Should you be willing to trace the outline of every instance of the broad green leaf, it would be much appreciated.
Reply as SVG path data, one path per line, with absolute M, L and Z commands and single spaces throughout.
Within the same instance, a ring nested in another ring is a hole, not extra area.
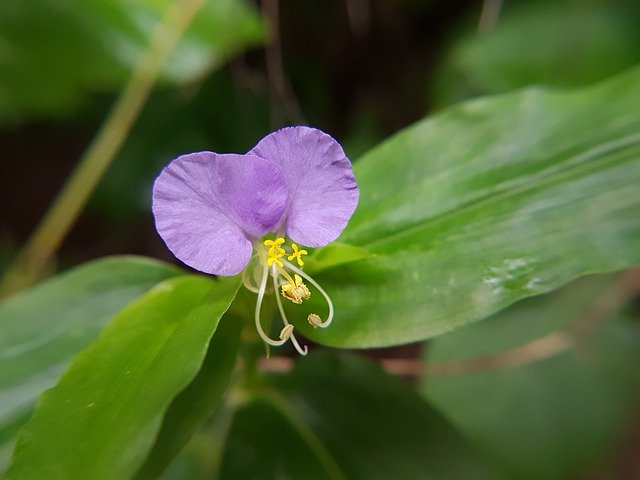
M 233 423 L 219 478 L 229 479 L 363 479 L 370 480 L 395 478 L 418 479 L 490 479 L 500 478 L 429 405 L 422 401 L 407 387 L 365 360 L 354 357 L 316 353 L 299 362 L 291 374 L 271 379 L 274 386 L 254 391 L 255 397 L 239 411 Z
M 58 116 L 72 111 L 86 100 L 87 94 L 117 88 L 125 82 L 147 48 L 154 33 L 173 0 L 53 0 L 46 2 L 25 2 L 21 0 L 4 0 L 0 4 L 0 31 L 2 35 L 0 54 L 0 120 L 22 120 L 29 117 Z M 257 11 L 246 0 L 218 0 L 206 2 L 183 39 L 165 70 L 165 81 L 181 83 L 195 80 L 242 49 L 261 43 L 264 36 L 263 27 Z
M 434 102 L 438 105 L 446 105 L 466 97 L 505 92 L 531 84 L 542 84 L 567 87 L 585 85 L 601 80 L 631 67 L 640 61 L 640 52 L 637 47 L 640 40 L 640 13 L 634 0 L 603 0 L 596 3 L 579 0 L 546 0 L 530 2 L 504 2 L 496 26 L 491 31 L 478 34 L 476 12 L 465 33 L 458 37 L 447 53 L 434 81 Z
M 335 242 L 322 249 L 317 250 L 305 260 L 305 270 L 314 273 L 367 258 L 372 254 L 365 249 L 351 245 Z
M 537 363 L 501 371 L 489 371 L 476 374 L 423 378 L 422 393 L 469 438 L 506 468 L 511 478 L 524 479 L 556 479 L 577 478 L 578 474 L 592 470 L 612 453 L 616 445 L 616 437 L 632 415 L 640 393 L 640 379 L 637 374 L 640 357 L 640 330 L 637 324 L 621 321 L 596 332 L 573 350 Z M 564 328 L 568 321 L 583 313 L 585 307 L 602 293 L 602 279 L 589 278 L 550 295 L 524 301 L 485 321 L 453 333 L 436 338 L 428 345 L 428 361 L 442 361 L 474 357 L 514 347 L 556 328 Z
M 314 330 L 302 321 L 295 325 L 312 339 L 325 344 L 346 347 L 386 346 L 425 339 L 490 315 L 523 298 L 553 290 L 586 273 L 620 270 L 640 261 L 640 68 L 606 82 L 573 92 L 558 92 L 535 88 L 511 94 L 475 100 L 450 109 L 417 124 L 389 139 L 359 160 L 354 170 L 361 189 L 361 202 L 341 240 L 371 251 L 371 257 L 322 272 L 316 277 L 332 297 L 336 307 L 336 318 L 330 328 Z M 307 309 L 325 312 L 318 296 Z
M 8 462 L 15 434 L 22 424 L 26 422 L 38 396 L 45 390 L 53 386 L 75 355 L 96 338 L 103 327 L 115 314 L 159 282 L 181 274 L 180 270 L 166 264 L 139 257 L 128 256 L 102 259 L 80 266 L 51 279 L 31 290 L 16 295 L 0 303 L 0 472 Z
M 19 435 L 12 463 L 7 474 L 6 479 L 48 479 L 89 478 L 93 480 L 130 478 L 140 466 L 151 448 L 169 404 L 194 378 L 204 359 L 209 341 L 239 287 L 239 280 L 236 276 L 213 283 L 208 277 L 186 276 L 163 282 L 142 298 L 121 312 L 105 329 L 98 339 L 77 356 L 58 384 L 41 397 L 32 418 Z
M 198 374 L 185 390 L 173 401 L 163 420 L 162 426 L 152 450 L 135 477 L 138 480 L 157 478 L 172 460 L 213 414 L 220 402 L 232 374 L 240 342 L 240 331 L 244 323 L 242 319 L 226 313 L 221 321 L 211 341 L 207 355 Z

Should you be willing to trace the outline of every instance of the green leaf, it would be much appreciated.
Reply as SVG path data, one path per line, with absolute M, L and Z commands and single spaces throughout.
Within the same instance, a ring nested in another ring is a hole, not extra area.
M 121 312 L 105 329 L 99 338 L 77 357 L 56 386 L 41 397 L 33 417 L 20 433 L 7 479 L 50 479 L 89 478 L 93 480 L 130 478 L 136 471 L 151 448 L 163 417 L 171 401 L 194 378 L 205 356 L 209 340 L 236 293 L 240 283 L 236 276 L 213 283 L 208 277 L 187 276 L 163 282 L 142 298 Z
M 578 477 L 580 473 L 591 470 L 613 453 L 618 435 L 633 413 L 640 390 L 640 380 L 637 375 L 640 358 L 640 330 L 637 324 L 622 321 L 608 326 L 577 346 L 574 350 L 540 362 L 506 370 L 463 375 L 423 378 L 422 393 L 467 436 L 508 470 L 510 478 L 559 480 Z M 526 300 L 483 322 L 433 340 L 428 349 L 428 361 L 443 361 L 484 355 L 519 345 L 557 328 L 564 328 L 568 320 L 575 319 L 602 291 L 602 278 L 590 278 L 574 284 L 550 296 Z
M 371 253 L 365 249 L 351 245 L 338 242 L 334 242 L 326 247 L 317 250 L 305 260 L 305 270 L 311 273 L 314 273 L 367 258 L 371 256 Z
M 18 294 L 0 303 L 0 472 L 8 461 L 16 432 L 28 418 L 38 396 L 45 390 L 53 386 L 75 355 L 96 338 L 103 327 L 117 312 L 161 281 L 181 274 L 180 270 L 166 264 L 148 259 L 133 256 L 102 259 L 80 266 L 51 279 L 29 291 Z
M 173 0 L 53 0 L 46 2 L 25 2 L 21 0 L 4 0 L 0 5 L 0 30 L 2 34 L 0 89 L 0 121 L 25 119 L 30 117 L 55 116 L 71 112 L 84 102 L 88 93 L 117 88 L 125 82 L 147 48 L 156 29 Z M 178 46 L 164 73 L 165 81 L 182 83 L 195 80 L 243 49 L 260 43 L 264 37 L 263 25 L 256 10 L 245 0 L 218 0 L 206 3 Z
M 135 477 L 138 480 L 157 478 L 172 460 L 213 414 L 219 405 L 233 371 L 240 342 L 240 332 L 244 323 L 242 319 L 228 313 L 223 318 L 211 341 L 207 355 L 198 374 L 185 390 L 173 401 L 166 415 L 152 451 Z
M 361 188 L 361 202 L 341 240 L 371 251 L 372 257 L 321 272 L 317 279 L 333 298 L 337 316 L 330 328 L 314 330 L 301 321 L 295 325 L 315 341 L 333 346 L 364 347 L 394 345 L 425 339 L 486 317 L 523 298 L 553 290 L 586 273 L 620 270 L 640 261 L 640 93 L 640 68 L 590 88 L 567 93 L 535 89 L 472 101 L 450 109 L 404 130 L 363 157 L 354 168 Z M 309 310 L 326 311 L 317 295 Z
M 278 478 L 331 479 L 363 479 L 370 480 L 395 478 L 418 479 L 480 479 L 499 478 L 447 423 L 444 419 L 399 381 L 388 376 L 377 367 L 357 357 L 317 353 L 300 361 L 291 374 L 272 379 L 274 386 L 248 393 L 257 395 L 239 411 L 233 423 L 219 478 L 230 479 Z
M 640 17 L 636 1 L 605 0 L 595 3 L 571 0 L 529 2 L 508 2 L 504 4 L 495 28 L 478 36 L 477 29 L 477 12 L 474 12 L 473 22 L 462 36 L 457 38 L 436 75 L 434 100 L 438 105 L 448 104 L 466 97 L 504 92 L 532 84 L 543 84 L 557 86 L 579 86 L 599 81 L 633 66 L 640 61 L 640 52 L 637 47 L 640 37 L 640 31 L 637 27 Z

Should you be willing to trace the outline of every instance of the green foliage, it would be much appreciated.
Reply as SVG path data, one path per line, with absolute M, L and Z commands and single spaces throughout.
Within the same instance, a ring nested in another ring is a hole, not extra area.
M 239 290 L 240 278 L 214 279 L 191 275 L 162 263 L 135 257 L 116 257 L 81 266 L 0 304 L 0 472 L 19 437 L 7 479 L 189 479 L 220 478 L 389 479 L 571 479 L 605 460 L 640 391 L 637 370 L 640 348 L 639 326 L 623 318 L 559 356 L 511 370 L 421 379 L 417 392 L 360 357 L 323 352 L 316 346 L 285 375 L 256 373 L 264 349 L 253 329 L 240 331 L 253 317 L 255 294 Z M 636 69 L 605 82 L 566 93 L 538 87 L 458 105 L 411 126 L 363 155 L 355 166 L 362 202 L 340 241 L 310 254 L 304 267 L 333 297 L 337 314 L 331 328 L 314 330 L 303 320 L 308 312 L 326 313 L 319 294 L 290 317 L 299 332 L 320 343 L 340 347 L 388 346 L 435 337 L 426 347 L 428 361 L 443 361 L 495 353 L 565 327 L 610 284 L 606 277 L 591 277 L 552 296 L 540 296 L 586 274 L 619 270 L 640 262 L 640 69 Z M 164 71 L 163 84 L 184 87 L 155 91 L 91 205 L 91 214 L 110 219 L 114 231 L 148 211 L 151 180 L 172 156 L 195 150 L 245 152 L 296 100 L 282 97 L 271 67 L 263 77 L 253 56 L 208 79 L 205 75 L 236 53 L 265 40 L 264 25 L 253 3 L 245 0 L 207 0 Z M 171 0 L 6 0 L 0 4 L 0 123 L 66 116 L 85 104 L 92 94 L 110 93 L 130 78 Z M 568 2 L 505 2 L 497 29 L 485 35 L 470 34 L 456 40 L 440 71 L 435 103 L 539 83 L 565 87 L 588 84 L 638 62 L 638 17 L 631 2 Z M 338 76 L 327 70 L 286 29 L 306 16 L 335 15 L 320 1 L 281 10 L 284 81 L 308 118 L 344 140 L 339 124 L 353 128 L 346 151 L 362 152 L 384 132 L 385 114 L 415 88 L 414 66 L 406 64 L 385 78 L 398 92 L 339 85 L 339 95 L 356 99 L 332 106 L 330 89 L 352 70 L 364 84 L 381 72 L 350 65 Z M 347 12 L 356 50 L 380 33 L 366 30 L 380 12 Z M 391 28 L 380 38 L 413 42 L 397 5 L 384 11 Z M 439 13 L 445 2 L 399 2 Z M 395 126 L 420 113 L 419 99 L 415 111 L 393 115 Z M 328 51 L 343 43 L 341 33 L 332 28 Z M 262 309 L 266 327 L 274 307 L 271 295 Z M 397 64 L 374 55 L 380 70 Z M 287 44 L 301 48 L 287 58 Z M 493 315 L 488 320 L 442 334 Z M 320 123 L 340 114 L 341 121 Z
M 450 427 L 444 419 L 398 380 L 390 377 L 369 362 L 354 356 L 316 353 L 301 360 L 290 374 L 266 378 L 263 384 L 247 388 L 243 393 L 244 400 L 233 419 L 218 478 L 231 479 L 261 478 L 314 479 L 363 479 L 370 480 L 396 478 L 471 479 L 477 480 L 502 478 Z
M 615 446 L 615 440 L 640 395 L 640 379 L 637 374 L 640 357 L 640 328 L 629 321 L 620 321 L 596 333 L 573 350 L 535 364 L 505 370 L 455 376 L 424 378 L 422 390 L 425 396 L 465 434 L 509 471 L 510 478 L 525 479 L 559 479 L 572 478 L 603 461 Z M 435 339 L 429 346 L 427 360 L 440 361 L 467 358 L 498 352 L 536 338 L 549 331 L 565 327 L 567 322 L 584 314 L 585 304 L 603 292 L 603 278 L 590 278 L 576 283 L 555 294 L 527 300 L 483 322 Z
M 480 34 L 473 28 L 456 37 L 444 58 L 434 82 L 433 94 L 435 105 L 446 105 L 467 97 L 505 92 L 531 84 L 541 84 L 566 87 L 585 85 L 604 79 L 631 67 L 640 61 L 640 54 L 637 46 L 640 41 L 640 13 L 634 0 L 607 0 L 595 2 L 580 0 L 559 0 L 551 2 L 547 1 L 504 2 L 497 25 L 491 31 Z
M 134 478 L 140 480 L 157 478 L 176 455 L 204 425 L 218 407 L 235 365 L 240 341 L 240 331 L 245 321 L 227 313 L 218 327 L 209 346 L 208 352 L 198 374 L 185 390 L 175 398 L 166 414 L 155 444 L 146 461 Z
M 550 291 L 584 274 L 626 268 L 640 261 L 640 134 L 640 70 L 636 69 L 595 86 L 565 94 L 535 88 L 501 96 L 475 100 L 450 109 L 408 128 L 369 152 L 356 163 L 356 176 L 361 188 L 361 202 L 341 240 L 370 251 L 368 258 L 324 271 L 316 277 L 335 301 L 337 316 L 331 328 L 314 330 L 301 323 L 298 328 L 319 343 L 343 347 L 364 347 L 394 345 L 425 339 L 488 316 L 521 299 Z M 321 303 L 313 304 L 310 311 L 323 311 Z
M 0 31 L 2 35 L 0 89 L 0 121 L 18 121 L 30 118 L 58 116 L 72 112 L 84 102 L 88 93 L 98 93 L 118 88 L 127 80 L 146 49 L 154 32 L 171 4 L 172 0 L 55 0 L 44 2 L 25 2 L 21 0 L 4 0 L 0 5 Z M 243 48 L 260 43 L 265 38 L 262 23 L 253 7 L 243 0 L 208 1 L 179 45 L 164 73 L 165 82 L 182 83 L 195 80 Z
M 88 263 L 52 279 L 32 290 L 15 296 L 0 304 L 0 472 L 4 467 L 9 457 L 16 431 L 27 419 L 38 396 L 47 389 L 53 386 L 74 356 L 93 341 L 107 322 L 119 311 L 159 282 L 178 275 L 180 271 L 168 265 L 152 260 L 134 257 L 114 257 Z
M 363 248 L 343 243 L 335 242 L 325 247 L 315 251 L 308 258 L 305 264 L 305 270 L 312 273 L 340 266 L 368 258 L 372 256 L 370 252 Z
M 7 479 L 77 478 L 106 479 L 130 478 L 141 464 L 152 446 L 165 412 L 173 399 L 195 376 L 205 356 L 209 340 L 215 331 L 219 321 L 235 296 L 240 283 L 238 278 L 230 278 L 212 284 L 210 279 L 198 276 L 183 276 L 163 282 L 139 300 L 121 312 L 105 329 L 98 340 L 76 358 L 57 386 L 43 395 L 31 420 L 21 432 L 16 447 L 14 461 L 6 475 Z

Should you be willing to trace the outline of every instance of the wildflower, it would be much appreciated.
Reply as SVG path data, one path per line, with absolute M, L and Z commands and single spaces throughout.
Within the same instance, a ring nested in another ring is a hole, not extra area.
M 320 248 L 336 240 L 346 226 L 357 204 L 359 192 L 350 163 L 339 144 L 330 136 L 316 129 L 305 127 L 289 127 L 269 134 L 245 155 L 201 152 L 180 156 L 165 167 L 155 182 L 153 192 L 153 211 L 158 232 L 174 255 L 192 268 L 210 274 L 228 276 L 243 273 L 243 284 L 257 294 L 255 317 L 256 328 L 264 341 L 277 347 L 290 339 L 300 354 L 306 354 L 308 347 L 301 348 L 283 309 L 281 297 L 299 305 L 310 298 L 311 293 L 304 280 L 314 287 L 328 302 L 328 317 L 324 322 L 315 312 L 307 317 L 312 327 L 327 327 L 333 319 L 333 304 L 324 290 L 300 268 L 305 264 L 302 257 L 308 253 L 301 245 L 312 248 Z M 277 304 L 284 326 L 277 340 L 269 338 L 262 329 L 259 315 L 270 276 Z M 285 236 L 293 242 L 288 253 Z M 264 239 L 269 233 L 276 236 Z

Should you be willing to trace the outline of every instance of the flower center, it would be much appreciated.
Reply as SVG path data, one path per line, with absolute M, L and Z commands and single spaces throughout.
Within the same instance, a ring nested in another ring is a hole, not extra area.
M 326 300 L 329 312 L 327 319 L 324 323 L 318 314 L 312 313 L 308 315 L 307 319 L 312 328 L 324 328 L 330 325 L 333 318 L 333 305 L 329 297 L 316 281 L 290 262 L 294 259 L 300 268 L 304 265 L 303 256 L 309 253 L 305 250 L 300 248 L 295 243 L 291 244 L 290 254 L 283 247 L 286 240 L 282 237 L 278 237 L 273 240 L 267 239 L 262 244 L 258 243 L 254 244 L 258 262 L 243 272 L 243 282 L 246 287 L 257 294 L 255 317 L 256 328 L 263 341 L 272 346 L 280 346 L 290 339 L 300 354 L 307 355 L 308 349 L 306 345 L 302 349 L 293 332 L 294 327 L 288 320 L 282 303 L 281 296 L 291 301 L 293 304 L 300 305 L 311 297 L 311 292 L 304 282 L 303 278 L 311 284 Z M 262 328 L 260 317 L 261 306 L 265 295 L 269 275 L 271 278 L 279 312 L 284 325 L 279 335 L 279 340 L 274 340 L 267 335 Z M 252 284 L 251 277 L 257 284 Z M 277 293 L 280 288 L 281 295 Z

